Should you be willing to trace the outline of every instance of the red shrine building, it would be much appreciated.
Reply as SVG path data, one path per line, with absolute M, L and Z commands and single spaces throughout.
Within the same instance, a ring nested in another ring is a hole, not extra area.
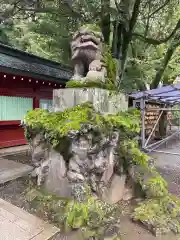
M 70 67 L 29 54 L 25 52 L 0 44 L 0 148 L 8 147 L 26 144 L 26 141 L 24 137 L 24 131 L 20 124 L 24 117 L 27 111 L 37 108 L 42 108 L 46 109 L 52 107 L 52 99 L 53 89 L 64 88 L 66 83 L 72 76 L 72 70 Z

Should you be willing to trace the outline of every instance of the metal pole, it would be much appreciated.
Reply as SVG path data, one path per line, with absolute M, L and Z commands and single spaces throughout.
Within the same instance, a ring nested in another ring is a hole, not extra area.
M 145 140 L 145 102 L 144 98 L 141 98 L 140 102 L 141 116 L 141 144 L 142 148 L 144 148 Z
M 180 126 L 180 118 L 178 113 L 178 130 Z M 178 109 L 180 112 L 180 104 L 178 104 Z
M 177 155 L 180 156 L 180 153 L 175 153 L 163 151 L 156 150 L 152 150 L 153 152 L 162 153 L 173 155 Z
M 160 111 L 158 110 L 167 111 L 180 111 L 180 110 L 176 110 L 171 108 L 148 108 L 148 111 Z
M 156 122 L 149 136 L 148 135 L 148 139 L 146 141 L 144 146 L 146 147 L 148 143 L 151 138 L 152 135 L 155 130 L 158 123 L 162 115 L 163 111 L 164 110 L 162 110 L 157 120 L 156 121 Z
M 155 148 L 154 149 L 161 145 L 164 141 L 165 142 L 177 134 L 179 134 L 180 132 L 180 131 L 176 131 L 176 132 L 169 136 L 159 141 L 148 146 L 146 146 L 146 150 L 147 149 L 150 147 L 155 146 Z

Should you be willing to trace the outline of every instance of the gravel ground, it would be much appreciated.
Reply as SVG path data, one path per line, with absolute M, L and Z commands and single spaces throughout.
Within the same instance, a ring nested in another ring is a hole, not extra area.
M 180 156 L 174 155 L 170 155 L 159 153 L 153 153 L 152 156 L 156 159 L 155 162 L 158 169 L 162 175 L 168 183 L 170 192 L 180 196 Z M 42 218 L 46 221 L 45 216 L 40 216 L 32 210 L 28 202 L 26 201 L 23 193 L 27 188 L 29 183 L 27 178 L 23 178 L 8 183 L 0 186 L 0 197 L 9 202 L 25 210 L 30 213 Z M 173 234 L 171 234 L 159 237 L 155 237 L 150 233 L 146 230 L 142 228 L 142 227 L 131 222 L 129 215 L 129 210 L 124 216 L 123 216 L 121 220 L 121 224 L 122 240 L 156 240 L 180 240 L 180 236 L 176 236 Z M 8 155 L 4 158 L 11 160 L 17 161 L 23 163 L 30 164 L 30 160 L 31 158 L 29 154 L 25 153 L 20 153 L 12 155 Z M 171 142 L 168 146 L 163 147 L 161 150 L 163 150 L 180 153 L 180 141 Z M 78 235 L 74 234 L 75 233 L 71 233 L 67 236 L 59 235 L 51 240 L 81 240 Z
M 177 236 L 173 235 L 174 234 L 159 237 L 155 237 L 150 233 L 146 230 L 142 228 L 142 227 L 131 222 L 129 215 L 131 212 L 132 207 L 128 205 L 123 205 L 123 211 L 124 213 L 121 220 L 121 228 L 122 236 L 121 240 L 156 240 L 178 240 Z M 32 210 L 29 204 L 26 200 L 23 193 L 27 189 L 28 185 L 28 179 L 26 178 L 23 178 L 16 180 L 0 186 L 0 197 L 9 202 L 27 211 L 28 212 L 46 220 L 44 216 L 40 216 Z M 78 234 L 74 233 L 70 233 L 69 235 L 60 235 L 60 234 L 52 239 L 53 240 L 81 240 Z
M 169 191 L 174 194 L 180 197 L 180 144 L 180 140 L 177 138 L 171 141 L 165 146 L 158 149 L 158 150 L 165 151 L 172 153 L 178 153 L 179 155 L 175 155 L 162 153 L 152 153 L 151 156 L 153 156 L 155 159 L 155 163 L 157 168 L 161 174 L 166 180 L 168 183 L 169 187 Z

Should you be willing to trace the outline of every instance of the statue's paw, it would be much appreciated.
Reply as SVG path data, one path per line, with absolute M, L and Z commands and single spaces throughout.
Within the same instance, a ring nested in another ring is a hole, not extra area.
M 70 79 L 73 80 L 77 80 L 77 81 L 82 79 L 82 76 L 80 75 L 75 75 Z
M 100 71 L 101 69 L 102 68 L 95 66 L 93 66 L 89 68 L 89 71 Z

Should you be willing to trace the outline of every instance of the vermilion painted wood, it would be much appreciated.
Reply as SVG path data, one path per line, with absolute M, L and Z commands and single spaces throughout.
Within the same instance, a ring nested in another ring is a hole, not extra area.
M 22 139 L 14 140 L 6 141 L 1 142 L 0 140 L 0 148 L 13 147 L 17 146 L 26 145 L 27 143 L 28 142 L 24 139 L 26 138 Z
M 10 125 L 2 126 L 1 124 L 0 129 L 0 147 L 6 147 L 15 146 L 23 144 L 27 144 L 27 143 L 24 136 L 24 129 L 18 125 Z
M 12 120 L 10 121 L 0 121 L 0 126 L 4 126 L 13 125 L 18 125 L 19 126 L 21 122 L 20 120 Z M 1 137 L 0 136 L 0 138 L 1 138 Z

